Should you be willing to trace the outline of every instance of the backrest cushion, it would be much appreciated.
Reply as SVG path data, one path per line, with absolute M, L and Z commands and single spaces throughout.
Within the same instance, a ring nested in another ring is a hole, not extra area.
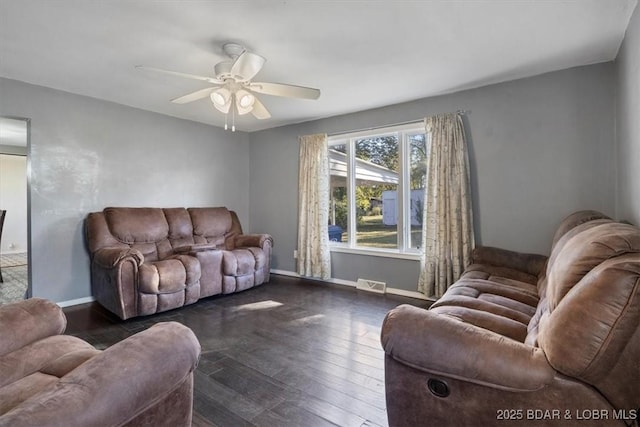
M 538 328 L 537 343 L 544 352 L 550 364 L 558 371 L 568 376 L 577 378 L 594 386 L 617 408 L 636 408 L 640 403 L 640 396 L 637 392 L 637 385 L 640 381 L 640 366 L 637 362 L 640 358 L 640 229 L 631 225 L 613 222 L 579 226 L 584 229 L 569 238 L 559 250 L 549 270 L 546 297 L 541 303 L 546 305 L 541 312 Z
M 158 208 L 117 208 L 111 207 L 104 209 L 105 218 L 110 231 L 115 238 L 121 242 L 127 244 L 131 247 L 140 251 L 145 258 L 145 261 L 153 261 L 164 257 L 171 252 L 171 248 L 168 238 L 169 227 L 162 209 Z
M 640 229 L 631 225 L 614 222 L 609 222 L 596 225 L 586 224 L 582 226 L 580 231 L 569 238 L 550 261 L 548 266 L 546 295 L 550 311 L 554 310 L 567 293 L 590 271 L 599 264 L 608 259 L 629 253 L 640 253 Z
M 594 219 L 575 226 L 567 230 L 555 243 L 547 264 L 546 274 L 539 284 L 539 295 L 540 299 L 535 314 L 531 319 L 528 325 L 525 343 L 534 346 L 539 346 L 538 335 L 540 331 L 540 324 L 544 324 L 548 319 L 551 310 L 557 306 L 559 301 L 586 271 L 590 270 L 589 265 L 596 265 L 607 256 L 591 258 L 590 262 L 582 260 L 584 272 L 580 273 L 574 270 L 573 279 L 563 283 L 557 276 L 563 273 L 571 273 L 568 269 L 554 265 L 560 255 L 564 254 L 563 262 L 567 261 L 567 257 L 572 256 L 580 258 L 581 254 L 577 251 L 570 248 L 565 251 L 565 247 L 569 241 L 572 246 L 589 252 L 589 239 L 593 239 L 590 244 L 595 245 L 600 244 L 593 240 L 608 234 L 607 227 L 603 227 L 593 234 L 575 237 L 586 231 L 604 224 L 616 224 L 612 219 Z M 550 295 L 553 299 L 551 304 L 547 296 L 547 287 L 551 275 L 553 275 L 553 290 Z M 574 217 L 585 219 L 587 215 L 579 216 L 574 214 Z M 633 228 L 625 230 L 633 232 Z M 592 211 L 582 211 L 587 213 Z M 577 221 L 568 221 L 574 223 Z
M 120 248 L 124 249 L 129 248 L 129 245 L 122 242 L 115 238 L 111 232 L 105 218 L 104 212 L 92 212 L 88 214 L 85 224 L 85 231 L 89 250 L 91 254 L 103 248 Z
M 208 243 L 215 244 L 219 246 L 224 246 L 225 240 L 225 235 L 232 229 L 232 218 L 229 210 L 224 207 L 217 207 L 213 208 L 189 208 L 188 210 L 193 226 L 193 232 L 195 243 Z
M 581 224 L 598 219 L 612 219 L 598 211 L 590 210 L 582 210 L 572 214 L 563 219 L 558 226 L 552 241 L 552 251 L 558 242 L 568 231 Z
M 546 266 L 541 272 L 538 279 L 538 294 L 541 300 L 546 297 L 547 278 L 550 268 L 562 247 L 570 238 L 583 230 L 597 224 L 607 222 L 612 222 L 614 220 L 599 212 L 591 210 L 584 210 L 573 213 L 562 220 L 558 226 L 552 241 L 551 253 Z M 538 316 L 533 321 L 537 324 Z M 532 325 L 529 325 L 529 329 L 532 330 Z
M 616 222 L 611 219 L 596 219 L 591 221 L 582 223 L 570 229 L 564 233 L 558 241 L 557 240 L 552 248 L 552 251 L 547 261 L 545 272 L 538 284 L 539 296 L 542 300 L 546 295 L 546 290 L 549 274 L 558 256 L 568 241 L 581 232 L 602 224 Z
M 195 243 L 193 233 L 193 227 L 189 213 L 186 208 L 165 208 L 163 211 L 169 227 L 169 238 L 172 248 L 176 248 L 182 246 L 191 245 Z
M 577 378 L 594 386 L 617 408 L 637 408 L 640 404 L 640 394 L 637 387 L 640 382 L 640 289 L 640 253 L 630 253 L 623 255 L 611 257 L 593 268 L 557 303 L 555 309 L 545 314 L 540 321 L 537 339 L 551 365 L 562 374 Z M 634 238 L 628 239 L 638 241 L 640 235 L 639 230 Z

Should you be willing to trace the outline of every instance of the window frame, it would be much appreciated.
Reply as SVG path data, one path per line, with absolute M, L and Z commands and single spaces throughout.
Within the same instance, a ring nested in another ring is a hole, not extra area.
M 421 249 L 411 247 L 411 186 L 410 173 L 411 161 L 410 157 L 411 149 L 411 137 L 420 134 L 425 135 L 425 144 L 429 145 L 429 136 L 425 129 L 423 120 L 398 125 L 394 125 L 332 135 L 328 137 L 329 150 L 334 146 L 345 144 L 346 149 L 347 165 L 347 175 L 346 186 L 348 213 L 347 242 L 330 242 L 330 251 L 335 252 L 419 260 Z M 356 179 L 356 165 L 355 144 L 358 139 L 389 136 L 394 135 L 398 137 L 399 165 L 396 203 L 397 221 L 397 247 L 392 249 L 357 245 L 357 221 L 355 197 Z

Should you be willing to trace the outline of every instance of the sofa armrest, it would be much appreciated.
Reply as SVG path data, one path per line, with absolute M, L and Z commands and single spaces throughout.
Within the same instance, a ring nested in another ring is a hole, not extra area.
M 51 301 L 38 298 L 32 298 L 9 304 L 0 306 L 0 355 L 4 355 L 23 347 L 28 344 L 50 336 L 62 334 L 66 327 L 66 319 L 61 308 Z
M 139 266 L 144 262 L 144 257 L 141 252 L 135 249 L 127 248 L 102 248 L 93 253 L 93 261 L 100 266 L 106 268 L 113 268 L 125 259 L 130 258 Z
M 272 247 L 273 245 L 273 239 L 271 235 L 267 234 L 242 234 L 236 236 L 234 240 L 234 247 L 257 247 L 264 248 L 264 246 L 267 242 Z
M 542 388 L 553 380 L 555 371 L 548 363 L 542 350 L 524 344 L 476 326 L 462 322 L 452 317 L 435 313 L 428 310 L 407 305 L 401 305 L 390 311 L 384 320 L 381 336 L 382 345 L 387 355 L 399 362 L 419 370 L 487 386 L 516 391 L 530 391 Z
M 165 402 L 170 405 L 189 405 L 189 415 L 191 411 L 193 389 L 190 380 L 197 365 L 200 353 L 200 344 L 190 329 L 176 322 L 166 322 L 157 324 L 108 348 L 84 363 L 60 379 L 57 385 L 29 399 L 2 416 L 2 425 L 21 426 L 118 426 L 123 425 L 149 410 L 154 410 L 154 406 L 186 383 L 191 386 L 188 396 Z M 179 408 L 161 408 L 166 417 Z
M 517 252 L 499 248 L 484 246 L 479 246 L 474 249 L 472 255 L 472 262 L 475 264 L 487 264 L 502 267 L 506 267 L 525 272 L 532 275 L 537 276 L 543 271 L 548 257 L 543 255 Z

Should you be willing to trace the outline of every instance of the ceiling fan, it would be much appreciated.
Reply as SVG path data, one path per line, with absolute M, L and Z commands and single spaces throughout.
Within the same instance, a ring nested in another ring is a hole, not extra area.
M 223 46 L 223 51 L 231 59 L 216 64 L 214 68 L 215 77 L 202 76 L 138 65 L 136 68 L 153 71 L 176 76 L 208 82 L 213 86 L 172 99 L 171 102 L 183 105 L 209 96 L 216 109 L 225 114 L 225 129 L 227 129 L 227 118 L 230 112 L 232 116 L 232 131 L 235 131 L 235 113 L 242 115 L 250 113 L 258 119 L 267 119 L 271 117 L 270 113 L 257 97 L 256 93 L 275 96 L 304 99 L 317 99 L 320 95 L 320 90 L 312 88 L 286 84 L 262 82 L 253 82 L 252 80 L 260 71 L 266 61 L 264 57 L 248 51 L 243 46 L 233 43 L 228 43 Z

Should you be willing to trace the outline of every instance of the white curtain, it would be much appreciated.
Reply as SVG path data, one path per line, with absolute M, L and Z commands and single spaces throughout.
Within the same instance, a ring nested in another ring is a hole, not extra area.
M 469 164 L 462 117 L 459 113 L 448 113 L 425 118 L 426 133 L 430 136 L 427 153 L 427 182 L 425 191 L 424 218 L 422 230 L 423 236 L 422 268 L 419 280 L 418 290 L 430 297 L 439 297 L 459 278 L 464 269 L 471 261 L 471 253 L 475 244 L 474 239 L 472 207 L 470 189 Z
M 331 277 L 330 257 L 328 233 L 330 180 L 327 135 L 325 134 L 312 135 L 299 137 L 300 146 L 299 181 L 298 252 L 298 274 L 305 276 L 327 279 Z

